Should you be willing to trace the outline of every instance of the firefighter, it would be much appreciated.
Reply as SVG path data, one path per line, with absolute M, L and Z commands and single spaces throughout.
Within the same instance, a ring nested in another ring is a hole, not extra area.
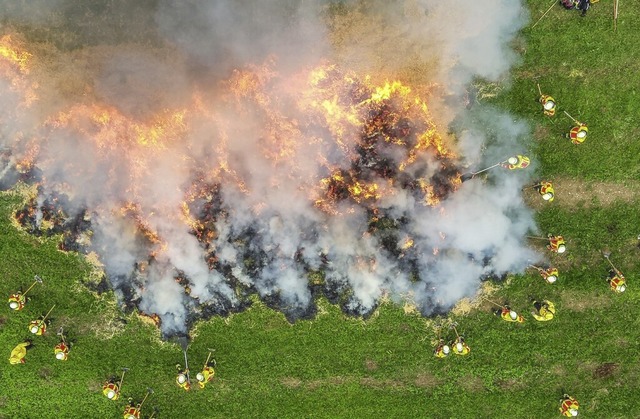
M 582 17 L 586 16 L 586 14 L 590 7 L 591 1 L 589 0 L 579 0 L 577 5 L 577 9 L 581 11 L 581 15 Z
M 523 323 L 525 319 L 522 315 L 520 315 L 515 311 L 511 309 L 508 305 L 506 305 L 496 311 L 495 314 L 500 316 L 504 321 L 510 322 L 514 322 Z
M 625 278 L 621 272 L 614 269 L 609 270 L 609 275 L 606 280 L 609 284 L 611 290 L 616 293 L 623 293 L 626 289 L 626 282 Z
M 549 245 L 547 245 L 547 248 L 551 251 L 555 253 L 564 253 L 566 250 L 565 242 L 563 238 L 564 237 L 560 235 L 558 236 L 554 236 L 550 234 L 548 236 L 549 241 Z
M 531 160 L 526 156 L 520 155 L 516 155 L 518 156 L 511 157 L 505 162 L 502 165 L 502 166 L 511 170 L 519 169 L 523 169 L 529 166 Z
M 54 348 L 54 354 L 57 360 L 65 361 L 68 359 L 69 347 L 64 340 L 65 339 L 62 339 L 59 344 L 57 344 Z
M 212 365 L 207 364 L 203 369 L 203 370 L 196 375 L 196 378 L 201 389 L 205 387 L 206 384 L 212 380 L 215 374 L 215 371 Z
M 141 412 L 140 408 L 140 404 L 135 405 L 133 404 L 133 400 L 130 398 L 127 405 L 126 405 L 123 416 L 124 419 L 140 419 Z
M 120 395 L 120 390 L 119 385 L 115 382 L 115 378 L 112 378 L 103 385 L 102 390 L 104 396 L 111 400 L 118 400 L 118 399 Z
M 443 358 L 447 357 L 450 353 L 450 348 L 445 342 L 443 339 L 440 339 L 437 346 L 434 351 L 434 355 L 439 358 Z
M 588 128 L 586 124 L 576 121 L 576 125 L 572 127 L 566 137 L 571 140 L 572 143 L 577 145 L 583 143 L 587 136 L 588 132 Z
M 40 319 L 31 321 L 28 326 L 30 332 L 35 335 L 39 336 L 43 335 L 46 331 L 47 326 L 47 322 L 45 321 L 44 316 L 43 317 L 42 315 Z
M 12 310 L 18 311 L 23 309 L 27 301 L 27 299 L 19 290 L 17 293 L 11 294 L 8 300 L 9 306 Z
M 559 409 L 561 414 L 566 417 L 573 417 L 578 416 L 579 404 L 577 400 L 573 397 L 568 395 L 569 394 L 564 394 L 562 399 L 560 401 L 561 404 Z
M 550 267 L 546 269 L 540 269 L 539 272 L 544 280 L 549 283 L 551 284 L 555 282 L 558 278 L 559 273 L 557 268 L 551 267 Z
M 180 364 L 176 364 L 177 374 L 176 379 L 176 383 L 179 387 L 184 389 L 185 391 L 189 391 L 191 387 L 190 388 L 190 384 L 188 376 L 188 369 L 182 370 Z
M 549 116 L 551 117 L 555 115 L 556 109 L 556 103 L 554 98 L 548 95 L 541 95 L 538 101 L 542 104 L 543 110 L 544 115 Z
M 468 355 L 470 351 L 470 347 L 465 343 L 463 338 L 459 335 L 453 343 L 452 346 L 454 354 L 459 355 Z
M 554 304 L 550 301 L 546 300 L 540 301 L 532 300 L 533 305 L 535 309 L 535 311 L 530 312 L 536 320 L 541 321 L 549 321 L 553 319 L 556 312 Z
M 31 345 L 31 341 L 26 341 L 17 345 L 11 352 L 9 360 L 9 364 L 24 364 L 27 350 Z
M 536 191 L 537 190 L 544 200 L 549 202 L 553 202 L 554 198 L 554 188 L 552 182 L 542 181 L 541 182 L 536 185 L 535 186 Z

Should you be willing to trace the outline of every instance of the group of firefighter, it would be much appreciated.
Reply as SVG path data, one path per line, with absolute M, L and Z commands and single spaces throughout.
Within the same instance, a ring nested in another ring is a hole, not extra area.
M 437 344 L 434 350 L 434 356 L 441 359 L 449 356 L 452 352 L 456 355 L 468 355 L 471 350 L 457 330 L 455 324 L 451 326 L 455 331 L 455 339 L 450 344 L 440 337 L 440 326 L 438 330 Z M 531 299 L 533 309 L 530 313 L 534 319 L 541 322 L 551 321 L 556 313 L 556 307 L 552 301 Z M 623 293 L 626 289 L 626 280 L 624 276 L 613 264 L 609 258 L 609 254 L 605 252 L 604 256 L 611 267 L 606 281 L 611 291 L 615 293 Z M 526 319 L 506 304 L 499 304 L 490 300 L 482 298 L 498 308 L 493 313 L 506 322 L 523 323 Z M 583 143 L 588 133 L 587 125 L 575 119 L 565 112 L 575 123 L 566 136 L 572 143 L 577 145 Z M 578 416 L 579 402 L 573 397 L 565 393 L 560 401 L 559 412 L 564 416 L 569 417 Z M 548 242 L 546 248 L 553 253 L 560 254 L 566 252 L 566 243 L 562 235 L 555 236 L 550 234 L 546 237 L 539 237 L 527 236 L 533 239 L 542 239 Z M 552 182 L 546 181 L 541 181 L 522 189 L 534 188 L 546 202 L 552 202 L 556 196 Z M 529 166 L 530 160 L 526 155 L 516 155 L 498 164 L 509 170 L 523 169 Z M 543 94 L 538 85 L 539 99 L 544 115 L 551 117 L 555 116 L 556 110 L 556 101 L 552 96 Z M 541 267 L 530 265 L 528 266 L 537 270 L 546 283 L 552 284 L 556 282 L 559 276 L 558 268 L 552 267 Z
M 9 309 L 16 312 L 24 309 L 30 299 L 28 294 L 36 285 L 44 283 L 39 276 L 35 274 L 34 281 L 24 292 L 20 290 L 10 295 L 8 299 Z M 102 387 L 102 393 L 108 399 L 116 402 L 120 397 L 125 374 L 128 369 L 124 367 L 120 378 L 112 377 L 106 381 Z M 214 368 L 216 364 L 215 359 L 211 359 L 212 351 L 211 349 L 201 371 L 196 374 L 196 379 L 200 388 L 204 389 L 207 384 L 213 380 L 215 373 Z M 68 361 L 71 344 L 64 333 L 64 328 L 60 327 L 57 333 L 59 341 L 53 348 L 54 359 L 61 361 Z M 55 308 L 54 304 L 47 313 L 28 323 L 27 328 L 29 332 L 35 336 L 45 336 L 50 325 L 49 316 Z M 32 347 L 32 339 L 27 339 L 14 347 L 10 354 L 9 359 L 9 364 L 24 364 L 26 360 L 27 350 Z M 134 403 L 130 397 L 124 409 L 123 419 L 140 419 L 142 406 L 152 390 L 149 390 L 140 403 Z M 191 390 L 191 381 L 188 368 L 182 369 L 178 363 L 176 367 L 177 371 L 175 382 L 178 387 L 186 391 Z M 149 418 L 155 417 L 155 412 Z M 186 349 L 185 352 L 185 366 L 186 364 Z

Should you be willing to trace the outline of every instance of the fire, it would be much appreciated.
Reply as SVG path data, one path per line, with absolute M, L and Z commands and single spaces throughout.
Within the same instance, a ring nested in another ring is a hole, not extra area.
M 28 65 L 32 55 L 26 51 L 22 51 L 14 40 L 11 35 L 6 35 L 0 38 L 0 56 L 14 65 L 23 73 L 27 74 L 29 71 Z
M 304 211 L 315 211 L 320 224 L 329 217 L 365 213 L 372 216 L 368 223 L 377 225 L 362 234 L 382 234 L 397 228 L 400 222 L 387 213 L 382 202 L 402 190 L 414 201 L 435 208 L 460 185 L 454 156 L 432 119 L 426 103 L 413 88 L 397 80 L 375 84 L 369 76 L 358 75 L 331 64 L 305 70 L 285 81 L 274 69 L 274 63 L 269 60 L 263 64 L 235 70 L 229 79 L 216 87 L 216 94 L 199 90 L 177 107 L 136 118 L 117 107 L 97 100 L 77 102 L 43 119 L 40 129 L 42 137 L 30 138 L 15 166 L 18 172 L 27 173 L 39 164 L 39 158 L 44 155 L 50 159 L 43 162 L 55 167 L 54 157 L 46 153 L 47 147 L 62 137 L 78 144 L 83 154 L 77 160 L 67 161 L 58 170 L 70 171 L 73 179 L 94 175 L 94 164 L 104 171 L 104 184 L 94 185 L 107 195 L 117 197 L 117 203 L 101 202 L 86 210 L 99 216 L 120 219 L 135 227 L 135 235 L 147 252 L 149 263 L 157 263 L 163 253 L 172 251 L 171 234 L 162 228 L 167 225 L 195 236 L 209 271 L 218 270 L 218 275 L 235 283 L 243 276 L 257 276 L 274 255 L 249 254 L 249 250 L 266 253 L 265 249 L 253 250 L 253 237 L 260 233 L 249 230 L 224 232 L 223 228 L 237 209 L 224 202 L 225 194 L 246 198 L 246 213 L 257 218 L 273 215 L 273 206 L 260 188 L 300 195 L 309 205 Z M 404 233 L 390 238 L 378 237 L 382 246 L 409 266 L 412 259 L 420 256 L 414 238 Z M 29 85 L 27 66 L 32 57 L 20 50 L 3 47 L 0 56 L 18 69 L 25 89 Z M 355 257 L 355 268 L 374 275 L 380 268 L 375 256 L 364 254 Z M 154 170 L 162 162 L 183 176 L 177 181 L 166 178 L 167 188 Z M 67 192 L 66 196 L 82 195 L 83 191 L 74 189 L 70 182 L 58 181 L 48 189 Z M 236 247 L 225 258 L 237 257 L 237 267 L 222 266 L 225 256 L 215 252 L 222 246 Z M 152 274 L 156 270 L 140 264 L 132 268 L 137 275 Z M 288 273 L 289 264 L 273 262 L 283 272 Z M 224 244 L 215 241 L 223 234 L 230 235 Z M 180 277 L 181 285 L 188 286 L 189 278 Z M 145 287 L 143 283 L 136 292 L 144 295 Z M 9 45 L 11 39 L 4 37 L 0 43 Z

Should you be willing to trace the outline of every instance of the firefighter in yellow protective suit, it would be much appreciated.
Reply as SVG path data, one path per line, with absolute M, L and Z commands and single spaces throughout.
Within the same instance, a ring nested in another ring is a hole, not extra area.
M 560 236 L 554 236 L 550 234 L 548 235 L 549 241 L 549 245 L 547 245 L 547 248 L 551 251 L 555 253 L 564 253 L 566 250 L 565 242 L 563 236 L 559 235 Z
M 33 334 L 39 336 L 43 335 L 46 331 L 47 326 L 46 322 L 43 317 L 40 319 L 31 321 L 28 326 L 29 331 Z
M 537 190 L 544 200 L 549 202 L 553 202 L 555 194 L 553 184 L 547 181 L 543 181 L 534 186 L 536 190 Z
M 126 419 L 140 419 L 141 412 L 139 404 L 135 405 L 133 403 L 132 399 L 129 399 L 127 406 L 126 406 L 123 414 L 123 418 Z
M 609 284 L 611 290 L 616 293 L 623 293 L 626 289 L 626 282 L 625 278 L 621 272 L 617 270 L 611 269 L 608 276 L 607 281 Z
M 434 351 L 434 356 L 438 357 L 439 358 L 443 358 L 447 357 L 450 353 L 450 348 L 445 342 L 443 339 L 440 339 Z
M 534 318 L 539 321 L 549 321 L 553 319 L 556 312 L 554 304 L 550 301 L 544 300 L 540 302 L 535 300 L 532 300 L 535 311 L 530 312 Z
M 546 282 L 551 283 L 555 283 L 558 278 L 559 274 L 558 269 L 553 267 L 550 267 L 546 269 L 540 269 L 539 272 L 542 277 Z
M 212 365 L 206 365 L 201 372 L 199 372 L 196 376 L 196 378 L 200 387 L 200 388 L 204 388 L 207 383 L 213 380 L 215 373 L 215 371 Z
M 463 338 L 459 335 L 453 343 L 452 346 L 454 354 L 459 355 L 468 355 L 470 352 L 470 347 L 465 343 Z
M 104 396 L 111 400 L 118 400 L 118 399 L 120 395 L 120 390 L 119 386 L 115 381 L 115 379 L 110 379 L 109 381 L 104 384 L 102 388 L 102 392 Z
M 568 395 L 569 394 L 564 394 L 562 399 L 560 401 L 561 404 L 559 409 L 561 414 L 566 417 L 573 417 L 578 416 L 579 404 L 577 400 L 573 397 Z
M 55 358 L 62 361 L 66 361 L 68 359 L 69 347 L 66 342 L 63 340 L 61 342 L 54 347 L 54 352 Z
M 555 115 L 556 109 L 556 102 L 554 98 L 549 95 L 544 95 L 544 94 L 540 96 L 539 101 L 542 104 L 543 110 L 544 115 L 549 116 L 551 117 Z
M 511 309 L 508 305 L 506 305 L 496 311 L 495 314 L 500 316 L 504 321 L 510 322 L 514 322 L 523 323 L 525 319 L 522 315 L 520 315 L 515 311 Z
M 511 170 L 522 169 L 528 167 L 530 163 L 530 159 L 526 156 L 520 155 L 516 155 L 518 156 L 511 157 L 505 162 L 502 165 L 502 166 Z
M 11 352 L 9 359 L 9 364 L 24 364 L 27 350 L 31 345 L 31 341 L 26 341 L 17 345 Z
M 586 124 L 577 121 L 576 125 L 572 127 L 566 137 L 571 140 L 572 143 L 577 145 L 583 143 L 586 139 L 588 132 L 588 128 Z
M 188 376 L 188 369 L 182 370 L 180 365 L 178 363 L 176 366 L 177 371 L 176 382 L 178 386 L 186 391 L 189 391 L 191 387 L 190 384 Z
M 27 299 L 21 292 L 17 292 L 15 293 L 10 295 L 9 300 L 8 298 L 9 307 L 13 310 L 18 311 L 23 309 L 27 301 Z

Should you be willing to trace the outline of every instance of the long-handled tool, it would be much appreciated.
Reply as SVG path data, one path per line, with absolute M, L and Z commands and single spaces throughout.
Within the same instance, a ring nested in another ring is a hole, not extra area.
M 609 251 L 604 251 L 602 252 L 604 257 L 608 262 L 613 269 L 618 273 L 620 272 L 613 264 L 610 259 L 610 256 L 611 252 Z
M 498 307 L 503 308 L 506 306 L 499 304 L 484 297 L 481 297 L 481 299 L 482 299 L 492 304 L 493 304 Z
M 208 356 L 203 366 L 203 371 L 207 366 L 208 364 L 212 354 L 215 349 L 208 348 L 209 350 Z M 214 366 L 215 364 L 215 359 L 214 361 Z
M 140 411 L 144 403 L 148 397 L 148 396 L 154 392 L 152 388 L 147 388 L 147 392 L 145 395 L 145 396 L 141 402 L 138 406 L 137 409 Z
M 129 371 L 129 368 L 123 367 L 122 369 L 122 373 L 121 378 L 118 384 L 118 389 L 121 390 L 122 388 L 123 381 L 124 379 L 125 373 Z
M 42 319 L 41 321 L 44 322 L 50 314 L 55 307 L 56 305 L 54 304 L 45 315 Z
M 533 239 L 537 239 L 542 240 L 549 241 L 549 237 L 530 236 L 526 236 L 526 238 Z
M 43 280 L 37 275 L 34 276 L 34 281 L 22 295 L 25 296 L 35 285 L 39 283 L 42 284 L 43 282 Z
M 554 0 L 550 6 L 540 18 L 533 24 L 531 28 L 534 28 L 547 14 L 556 4 L 556 0 Z
M 579 121 L 570 115 L 568 112 L 564 111 L 563 111 L 565 114 L 577 124 L 579 125 L 581 124 L 580 121 Z
M 185 370 L 187 378 L 187 382 L 190 383 L 189 369 L 188 364 L 187 353 L 187 349 L 183 349 L 184 358 L 185 362 Z
M 500 162 L 488 167 L 478 171 L 474 172 L 469 172 L 461 175 L 461 181 L 464 182 L 471 179 L 477 175 L 504 164 L 508 163 L 508 160 L 503 160 L 505 161 Z

